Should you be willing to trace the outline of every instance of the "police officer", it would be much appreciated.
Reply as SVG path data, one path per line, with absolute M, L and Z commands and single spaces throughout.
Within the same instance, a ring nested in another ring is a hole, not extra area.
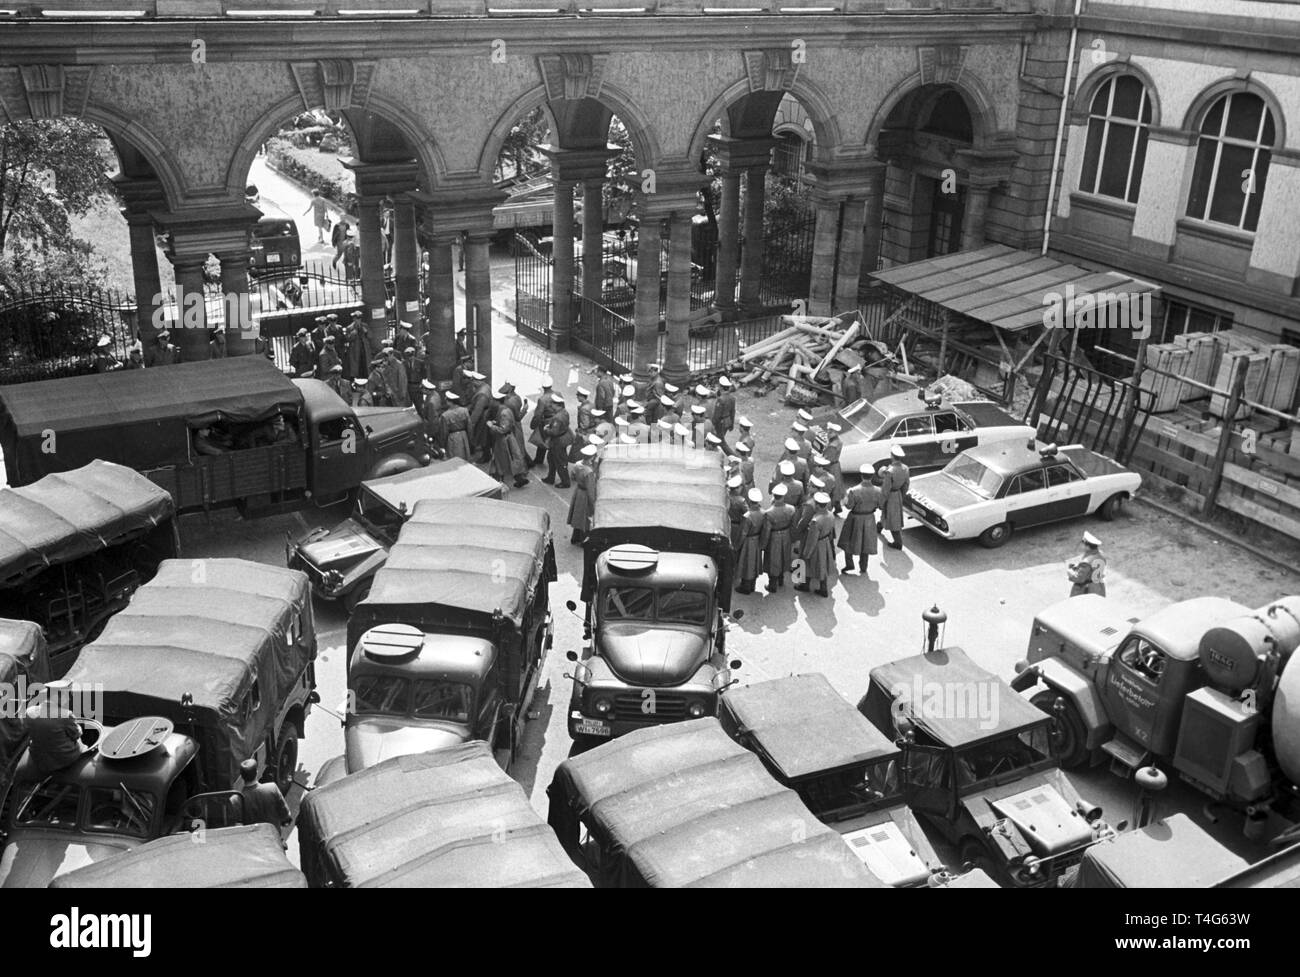
M 845 493 L 844 477 L 840 460 L 843 446 L 840 436 L 843 429 L 841 424 L 832 421 L 826 424 L 827 440 L 821 452 L 828 462 L 826 467 L 831 480 L 832 509 L 838 513 Z
M 469 402 L 470 421 L 469 436 L 472 450 L 483 462 L 491 459 L 491 448 L 487 424 L 493 415 L 493 396 L 485 376 L 476 370 L 466 370 L 465 377 L 473 384 Z
M 727 436 L 734 427 L 736 412 L 735 398 L 733 392 L 733 383 L 728 376 L 724 375 L 718 380 L 719 390 L 714 406 L 712 420 L 715 434 L 720 438 L 726 450 L 731 451 L 726 444 Z
M 334 336 L 327 334 L 324 338 L 324 347 L 319 354 L 316 367 L 316 372 L 317 379 L 328 380 L 332 374 L 335 366 L 339 366 L 341 371 L 341 361 L 336 352 Z
M 449 390 L 443 395 L 448 405 L 442 415 L 442 419 L 446 434 L 446 449 L 447 457 L 456 457 L 470 461 L 470 446 L 468 438 L 469 412 L 463 405 L 458 394 L 454 391 Z
M 633 438 L 639 443 L 650 443 L 650 429 L 647 423 L 645 409 L 641 404 L 637 403 L 629 408 L 629 422 L 624 433 Z
M 1095 594 L 1106 596 L 1105 576 L 1107 560 L 1100 550 L 1101 541 L 1089 532 L 1085 531 L 1082 537 L 1084 547 L 1081 555 L 1067 564 L 1068 578 L 1072 584 L 1070 593 L 1071 597 L 1086 594 Z
M 792 437 L 785 440 L 784 451 L 777 463 L 777 471 L 774 475 L 769 487 L 776 482 L 783 473 L 783 462 L 789 462 L 791 467 L 791 473 L 799 480 L 800 484 L 806 486 L 810 472 L 808 466 L 807 461 L 798 455 L 799 443 Z
M 743 535 L 743 525 L 745 514 L 747 510 L 747 503 L 742 480 L 739 476 L 733 476 L 727 480 L 728 494 L 727 503 L 730 527 L 730 538 L 733 554 L 738 553 Z
M 145 366 L 150 367 L 170 365 L 179 361 L 178 349 L 169 343 L 169 330 L 163 329 L 158 332 L 155 338 L 145 350 Z
M 446 428 L 443 416 L 446 404 L 435 383 L 427 378 L 421 381 L 421 388 L 423 396 L 421 414 L 425 424 L 426 433 L 430 441 L 444 458 L 446 454 Z
M 526 458 L 520 447 L 514 433 L 517 423 L 513 413 L 505 403 L 506 394 L 500 389 L 495 396 L 494 414 L 485 424 L 491 442 L 491 458 L 490 473 L 504 482 L 509 476 L 517 489 L 528 485 Z
M 342 399 L 347 403 L 351 403 L 351 393 L 350 384 L 343 377 L 343 364 L 335 362 L 330 368 L 329 374 L 325 379 L 326 384 Z
M 797 477 L 795 463 L 787 458 L 778 463 L 777 471 L 769 485 L 769 491 L 775 491 L 777 484 L 784 484 L 786 488 L 786 501 L 795 509 L 802 501 L 806 490 L 805 483 Z
M 754 474 L 754 465 L 750 446 L 739 440 L 735 446 L 735 456 L 739 461 L 738 468 L 747 489 L 755 487 Z
M 595 389 L 594 408 L 602 410 L 608 415 L 612 413 L 618 394 L 618 385 L 605 366 L 597 366 L 597 372 L 598 378 Z
M 365 330 L 363 313 L 355 310 L 351 315 L 351 322 L 345 333 L 345 341 L 340 350 L 341 358 L 345 368 L 344 373 L 345 378 L 352 380 L 363 378 L 369 375 L 371 357 L 369 340 Z
M 593 504 L 594 480 L 593 464 L 599 449 L 593 444 L 585 442 L 579 451 L 579 460 L 571 467 L 572 494 L 566 520 L 567 524 L 572 528 L 571 543 L 581 546 L 590 530 Z
M 542 380 L 541 392 L 530 423 L 530 434 L 528 442 L 536 447 L 535 456 L 530 463 L 529 468 L 539 465 L 545 460 L 547 453 L 547 446 L 544 429 L 555 410 L 554 395 L 552 391 L 553 383 L 549 377 Z
M 583 442 L 587 436 L 594 431 L 595 421 L 592 415 L 591 392 L 581 386 L 576 389 L 577 403 L 576 409 L 577 421 L 576 433 Z
M 848 490 L 843 500 L 846 511 L 845 520 L 840 532 L 838 544 L 845 556 L 845 572 L 853 571 L 855 553 L 859 559 L 860 571 L 864 576 L 867 572 L 868 557 L 877 553 L 877 526 L 876 513 L 883 502 L 879 488 L 872 484 L 873 465 L 865 464 L 860 467 L 862 481 Z
M 574 439 L 569 414 L 564 404 L 564 398 L 559 393 L 552 393 L 553 410 L 550 418 L 542 429 L 542 433 L 546 440 L 548 464 L 548 475 L 542 480 L 548 484 L 557 484 L 558 475 L 558 488 L 570 488 L 567 455 Z
M 114 371 L 122 368 L 122 364 L 110 353 L 111 339 L 108 335 L 102 335 L 96 345 L 96 350 L 94 362 L 94 372 L 99 373 L 105 373 Z
M 891 451 L 891 462 L 882 472 L 884 499 L 882 528 L 890 532 L 893 538 L 891 547 L 899 550 L 903 549 L 901 534 L 903 528 L 904 502 L 910 483 L 910 471 L 904 462 L 905 452 L 901 446 L 895 445 Z
M 284 797 L 277 785 L 273 783 L 258 783 L 258 765 L 256 760 L 251 758 L 241 762 L 240 769 L 242 783 L 240 792 L 243 802 L 245 824 L 267 823 L 279 829 L 290 824 L 292 819 Z
M 791 532 L 796 513 L 786 500 L 787 486 L 783 481 L 771 489 L 772 503 L 765 511 L 765 526 L 762 541 L 765 572 L 768 578 L 767 591 L 774 592 L 780 588 L 793 562 L 793 547 Z
M 225 358 L 227 355 L 226 336 L 225 327 L 219 326 L 211 330 L 210 337 L 208 359 L 215 359 Z
M 300 378 L 313 376 L 316 366 L 316 355 L 310 343 L 308 331 L 304 328 L 300 328 L 295 335 L 295 342 L 291 350 L 289 358 L 291 371 L 294 377 Z
M 837 568 L 834 550 L 835 517 L 829 510 L 830 496 L 824 492 L 818 492 L 812 497 L 817 510 L 804 532 L 800 548 L 800 553 L 805 565 L 805 583 L 795 586 L 796 590 L 809 591 L 815 583 L 818 596 L 828 597 L 828 578 Z
M 743 516 L 741 538 L 737 553 L 735 574 L 739 581 L 735 591 L 742 594 L 753 594 L 757 576 L 764 570 L 762 541 L 766 527 L 766 515 L 761 506 L 763 497 L 761 491 L 755 488 L 749 490 L 747 498 L 748 503 L 747 510 Z
M 746 416 L 741 416 L 736 423 L 740 433 L 736 443 L 743 443 L 749 446 L 751 455 L 755 447 L 755 440 L 752 430 L 752 422 Z

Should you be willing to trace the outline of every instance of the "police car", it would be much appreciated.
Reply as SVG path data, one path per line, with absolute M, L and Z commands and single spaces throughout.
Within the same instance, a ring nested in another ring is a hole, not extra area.
M 975 446 L 1010 440 L 1025 441 L 1034 436 L 1034 429 L 1023 424 L 991 402 L 944 402 L 941 396 L 919 390 L 888 395 L 872 401 L 860 400 L 841 409 L 814 418 L 814 423 L 823 426 L 832 420 L 843 427 L 840 465 L 848 477 L 855 477 L 863 464 L 878 466 L 888 464 L 893 446 L 901 446 L 905 452 L 904 460 L 913 474 L 942 468 L 959 452 Z
M 1106 521 L 1114 518 L 1124 502 L 1136 495 L 1141 483 L 1140 475 L 1082 445 L 1040 446 L 1034 439 L 981 445 L 961 453 L 940 471 L 912 478 L 905 507 L 928 529 L 948 539 L 977 539 L 984 547 L 995 548 L 1003 545 L 1015 530 L 1095 513 Z

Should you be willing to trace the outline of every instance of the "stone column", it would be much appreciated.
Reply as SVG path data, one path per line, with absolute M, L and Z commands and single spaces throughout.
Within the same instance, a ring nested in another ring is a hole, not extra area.
M 642 215 L 637 244 L 637 267 L 634 315 L 634 354 L 633 373 L 636 378 L 644 380 L 650 376 L 649 365 L 658 361 L 660 266 L 663 227 L 660 217 Z
M 165 209 L 166 203 L 160 182 L 154 179 L 133 179 L 122 177 L 113 181 L 123 202 L 122 213 L 127 222 L 132 262 L 133 284 L 137 306 L 137 329 L 142 339 L 146 343 L 156 335 L 155 318 L 161 303 L 161 289 L 156 240 L 156 228 L 152 211 Z
M 430 258 L 426 290 L 429 300 L 429 339 L 427 345 L 432 364 L 431 368 L 436 382 L 451 380 L 456 362 L 455 331 L 455 281 L 453 243 L 458 234 L 450 231 L 431 235 L 429 251 Z
M 736 290 L 739 253 L 739 236 L 740 202 L 739 194 L 740 174 L 726 171 L 721 178 L 721 199 L 718 217 L 718 231 L 719 241 L 717 257 L 714 306 L 729 314 L 736 309 Z
M 756 313 L 761 310 L 762 304 L 759 296 L 764 254 L 764 215 L 766 167 L 756 166 L 746 169 L 746 193 L 744 207 L 744 234 L 739 301 L 739 309 L 744 313 Z
M 582 293 L 585 298 L 598 303 L 603 301 L 603 179 L 583 181 L 583 212 L 582 225 L 583 243 L 582 266 Z M 585 324 L 590 331 L 590 324 Z
M 221 278 L 225 317 L 227 356 L 253 355 L 256 351 L 256 341 L 259 335 L 258 328 L 252 318 L 248 295 L 250 254 L 247 250 L 237 251 L 225 251 L 218 253 L 221 270 Z
M 669 239 L 669 254 L 667 312 L 667 335 L 663 373 L 667 380 L 679 385 L 689 377 L 688 355 L 690 316 L 691 256 L 691 215 L 678 209 L 667 220 Z
M 177 318 L 172 327 L 171 343 L 180 349 L 182 362 L 207 359 L 209 338 L 207 332 L 205 288 L 203 270 L 209 253 L 175 253 L 171 256 L 177 288 Z
M 867 171 L 868 182 L 865 188 L 862 233 L 862 246 L 859 281 L 875 273 L 879 264 L 884 208 L 884 196 L 887 165 L 882 162 L 869 164 Z
M 852 196 L 845 200 L 841 222 L 841 235 L 832 313 L 838 313 L 858 308 L 857 294 L 862 263 L 864 204 L 862 197 Z
M 362 300 L 369 337 L 377 346 L 387 333 L 386 292 L 384 272 L 384 248 L 380 225 L 382 195 L 359 195 L 358 237 Z
M 992 185 L 972 182 L 967 188 L 965 210 L 963 215 L 961 239 L 961 250 L 972 250 L 983 246 L 985 242 L 986 216 Z
M 394 231 L 393 260 L 396 307 L 395 311 L 398 319 L 405 324 L 412 333 L 418 332 L 420 311 L 419 302 L 419 249 L 415 231 L 415 207 L 407 196 L 399 196 L 394 199 Z
M 831 307 L 834 285 L 836 254 L 839 230 L 841 199 L 830 196 L 822 196 L 816 200 L 816 216 L 808 307 L 809 315 L 829 315 L 832 311 Z
M 567 352 L 570 344 L 569 338 L 573 322 L 572 295 L 574 276 L 574 255 L 573 232 L 574 211 L 573 200 L 574 182 L 566 180 L 556 180 L 553 209 L 552 300 L 551 348 L 557 352 Z
M 466 326 L 475 359 L 475 368 L 486 375 L 492 382 L 492 318 L 490 256 L 489 251 L 490 233 L 471 231 L 466 238 L 466 269 L 465 278 L 466 300 Z

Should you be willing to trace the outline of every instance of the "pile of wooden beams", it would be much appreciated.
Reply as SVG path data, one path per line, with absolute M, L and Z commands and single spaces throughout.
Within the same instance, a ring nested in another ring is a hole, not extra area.
M 834 363 L 843 368 L 861 364 L 862 356 L 851 348 L 853 344 L 869 338 L 856 311 L 841 316 L 829 317 L 788 315 L 782 317 L 786 327 L 773 335 L 746 347 L 738 358 L 737 369 L 750 368 L 740 380 L 742 384 L 785 378 L 785 400 L 798 403 L 815 403 L 820 389 L 830 386 L 826 372 Z

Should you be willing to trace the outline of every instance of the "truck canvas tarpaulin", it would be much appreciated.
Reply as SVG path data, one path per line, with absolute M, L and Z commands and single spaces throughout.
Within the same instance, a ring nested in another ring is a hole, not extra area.
M 1093 845 L 1084 853 L 1073 888 L 1207 888 L 1247 867 L 1246 861 L 1222 845 L 1182 812 L 1120 835 L 1112 842 Z
M 305 799 L 297 822 L 302 864 L 312 887 L 590 887 L 587 878 L 573 866 L 549 827 L 535 813 L 521 787 L 499 768 L 489 747 L 480 740 L 433 752 L 396 757 L 315 790 Z
M 305 876 L 289 862 L 282 845 L 279 831 L 272 824 L 260 824 L 205 830 L 200 843 L 189 833 L 168 836 L 56 877 L 50 882 L 50 888 L 245 888 L 307 888 Z
M 171 496 L 132 469 L 96 459 L 77 470 L 61 474 L 51 474 L 26 487 L 0 489 L 0 586 L 11 586 L 56 564 L 66 563 L 114 545 L 120 539 L 164 523 L 173 517 L 174 507 Z
M 549 513 L 539 508 L 483 498 L 419 501 L 402 528 L 384 566 L 376 573 L 368 598 L 359 604 L 349 621 L 349 647 L 353 647 L 362 633 L 380 623 L 403 623 L 437 632 L 456 631 L 478 634 L 504 628 L 521 631 L 537 588 L 556 579 Z
M 595 591 L 595 561 L 599 554 L 621 543 L 636 543 L 664 551 L 703 554 L 713 558 L 719 570 L 718 597 L 724 609 L 729 609 L 733 565 L 726 487 L 719 453 L 673 445 L 607 445 L 599 458 L 596 471 L 596 495 L 591 526 L 585 545 L 586 556 L 582 596 L 589 603 Z
M 33 685 L 50 680 L 50 668 L 44 635 L 40 627 L 32 622 L 0 618 L 0 797 L 7 787 L 10 762 L 15 761 L 27 734 L 24 716 L 24 704 L 17 696 L 23 690 L 20 681 L 26 683 L 28 693 L 35 691 Z
M 180 731 L 195 736 L 201 747 L 199 761 L 210 789 L 223 789 L 236 782 L 239 764 L 262 746 L 280 703 L 285 700 L 315 655 L 309 585 L 303 573 L 237 559 L 164 560 L 153 580 L 138 590 L 129 605 L 110 620 L 102 635 L 82 651 L 67 680 L 103 687 L 103 708 L 110 725 L 139 716 L 159 715 L 171 719 Z M 181 706 L 185 695 L 193 698 L 189 705 Z
M 25 485 L 53 471 L 67 471 L 95 458 L 122 463 L 137 470 L 187 463 L 190 456 L 190 431 L 218 422 L 241 424 L 262 422 L 278 414 L 299 417 L 303 396 L 295 384 L 263 357 L 242 356 L 172 365 L 164 369 L 128 370 L 0 387 L 0 441 L 10 485 Z
M 472 497 L 488 497 L 501 498 L 502 484 L 471 463 L 459 458 L 452 458 L 394 475 L 363 482 L 363 489 L 395 511 L 404 509 L 410 513 L 421 501 L 430 500 L 445 502 L 452 499 Z
M 883 886 L 834 831 L 817 821 L 793 791 L 778 785 L 755 755 L 730 739 L 713 717 L 639 729 L 561 763 L 548 790 L 550 822 L 569 851 L 577 853 L 580 823 L 600 848 L 600 884 L 609 887 L 839 887 L 874 888 Z

